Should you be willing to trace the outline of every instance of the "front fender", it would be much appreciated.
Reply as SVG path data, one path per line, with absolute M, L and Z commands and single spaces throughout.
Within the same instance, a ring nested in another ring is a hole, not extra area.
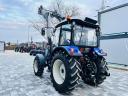
M 94 51 L 97 55 L 102 56 L 107 56 L 107 52 L 106 54 L 102 49 L 98 48 L 94 48 Z
M 43 54 L 37 54 L 35 58 L 38 58 L 40 62 L 40 64 L 45 64 L 46 60 Z

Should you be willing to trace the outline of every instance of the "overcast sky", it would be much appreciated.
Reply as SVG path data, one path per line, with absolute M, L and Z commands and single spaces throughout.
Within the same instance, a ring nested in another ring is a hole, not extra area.
M 0 0 L 0 41 L 13 42 L 17 43 L 17 39 L 20 42 L 26 42 L 28 41 L 27 36 L 28 38 L 28 30 L 30 33 L 30 37 L 32 36 L 34 41 L 41 41 L 42 39 L 41 35 L 35 30 L 30 26 L 28 26 L 28 20 L 36 20 L 36 18 L 38 18 L 37 10 L 40 5 L 42 5 L 46 7 L 54 1 L 55 0 Z M 85 17 L 87 16 L 92 18 L 97 19 L 96 14 L 97 16 L 97 11 L 100 7 L 101 9 L 101 0 L 62 0 L 68 5 L 73 5 L 77 6 L 80 10 L 80 15 L 81 17 Z M 106 6 L 108 6 L 113 7 L 121 4 L 128 3 L 128 0 L 106 0 Z

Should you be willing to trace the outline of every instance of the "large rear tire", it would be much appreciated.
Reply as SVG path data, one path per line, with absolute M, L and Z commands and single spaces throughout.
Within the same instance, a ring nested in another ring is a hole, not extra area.
M 90 75 L 90 76 L 83 74 L 82 78 L 85 83 L 93 86 L 96 86 L 102 83 L 103 83 L 106 78 L 106 73 L 108 69 L 106 63 L 105 59 L 102 57 L 98 58 L 97 59 L 95 62 L 92 62 L 93 66 L 94 67 L 96 68 L 92 68 L 96 71 L 92 72 L 87 72 L 86 68 L 84 69 L 83 69 L 85 73 Z M 92 75 L 94 76 L 91 76 Z
M 33 65 L 34 74 L 37 76 L 41 77 L 43 73 L 44 68 L 43 63 L 42 65 L 38 57 L 35 57 L 35 59 Z
M 105 59 L 106 58 L 100 57 L 96 60 L 98 61 L 95 61 L 95 63 L 97 67 L 96 80 L 97 85 L 101 84 L 102 83 L 103 83 L 106 78 L 108 71 L 107 73 L 108 70 L 107 63 Z
M 52 62 L 51 71 L 51 80 L 55 89 L 60 93 L 64 93 L 68 92 L 72 90 L 77 86 L 79 79 L 79 72 L 77 67 L 77 63 L 71 58 L 66 58 L 66 56 L 65 55 L 60 53 L 61 54 L 58 54 L 54 55 Z

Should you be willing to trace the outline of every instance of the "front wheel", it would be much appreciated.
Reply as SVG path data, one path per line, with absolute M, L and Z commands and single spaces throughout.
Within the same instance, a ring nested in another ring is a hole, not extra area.
M 35 57 L 35 59 L 33 65 L 34 74 L 37 76 L 41 77 L 44 69 L 43 63 L 42 65 L 38 57 Z
M 51 71 L 51 79 L 54 87 L 57 91 L 61 93 L 65 93 L 70 91 L 74 89 L 78 83 L 79 77 L 79 72 L 77 68 L 77 63 L 71 58 L 65 58 L 67 57 L 63 55 L 65 54 L 56 54 L 53 58 L 52 62 Z

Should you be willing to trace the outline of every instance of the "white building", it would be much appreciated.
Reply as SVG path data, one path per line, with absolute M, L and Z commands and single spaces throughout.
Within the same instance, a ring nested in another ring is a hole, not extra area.
M 105 10 L 101 12 L 99 12 L 98 16 L 98 20 L 100 25 L 102 34 L 103 36 L 101 38 L 101 49 L 102 47 L 104 51 L 105 50 L 108 54 L 107 58 L 106 56 L 107 61 L 111 63 L 122 64 L 128 65 L 128 3 L 109 9 Z
M 5 42 L 4 41 L 0 41 L 0 52 L 5 50 Z

